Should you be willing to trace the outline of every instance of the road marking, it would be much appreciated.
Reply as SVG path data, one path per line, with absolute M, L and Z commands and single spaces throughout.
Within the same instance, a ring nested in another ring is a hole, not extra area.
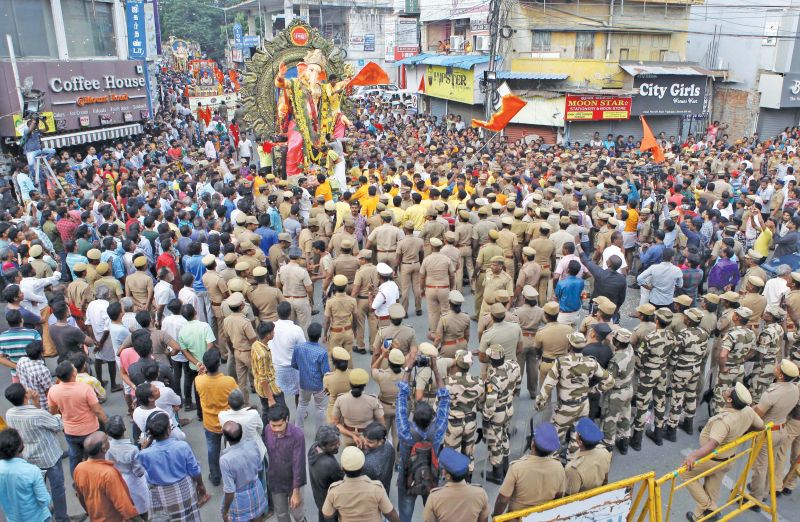
M 726 473 L 721 484 L 730 491 L 734 489 L 735 483 Z M 754 514 L 760 514 L 764 518 L 771 521 L 773 517 L 768 513 L 762 510 L 760 513 L 751 512 Z M 777 518 L 779 522 L 789 522 L 788 520 L 779 513 L 778 512 Z M 681 452 L 684 457 L 693 451 L 693 449 L 685 448 Z

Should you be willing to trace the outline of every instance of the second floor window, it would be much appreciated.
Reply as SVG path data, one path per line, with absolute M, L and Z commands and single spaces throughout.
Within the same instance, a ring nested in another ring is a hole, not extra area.
M 594 45 L 595 33 L 591 32 L 576 32 L 575 57 L 577 59 L 594 59 Z
M 533 39 L 532 52 L 547 52 L 551 50 L 551 31 L 533 31 Z

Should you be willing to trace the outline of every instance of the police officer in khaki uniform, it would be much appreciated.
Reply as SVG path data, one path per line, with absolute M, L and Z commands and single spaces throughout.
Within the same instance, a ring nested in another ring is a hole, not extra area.
M 546 223 L 542 223 L 539 228 L 540 236 L 530 241 L 529 246 L 534 249 L 535 253 L 534 260 L 541 268 L 540 276 L 538 284 L 538 290 L 541 301 L 546 302 L 549 298 L 549 289 L 552 271 L 555 269 L 556 256 L 555 243 L 549 238 L 550 230 L 550 226 Z
M 331 484 L 321 509 L 322 515 L 328 519 L 336 519 L 342 522 L 381 522 L 384 518 L 392 522 L 400 522 L 399 516 L 392 504 L 381 482 L 377 480 L 371 480 L 363 472 L 365 456 L 361 449 L 351 446 L 344 449 L 341 459 L 341 465 L 345 475 L 344 479 Z
M 241 261 L 237 261 L 234 267 L 236 275 L 227 282 L 229 283 L 235 280 L 240 280 L 244 287 L 243 293 L 245 296 L 249 296 L 252 290 L 252 286 L 250 282 L 251 277 L 250 276 L 251 265 L 249 263 Z
M 430 239 L 431 254 L 425 257 L 420 268 L 420 275 L 421 295 L 426 298 L 428 310 L 428 322 L 429 334 L 438 324 L 441 314 L 449 309 L 448 295 L 449 291 L 453 286 L 454 282 L 455 270 L 449 258 L 439 252 L 444 243 L 437 236 Z
M 417 352 L 416 333 L 412 327 L 402 324 L 406 314 L 402 304 L 396 303 L 389 307 L 390 325 L 379 327 L 375 340 L 372 346 L 372 359 L 373 363 L 379 357 L 382 348 L 390 348 L 400 350 L 406 358 L 406 362 L 405 367 L 410 367 L 416 357 Z
M 393 269 L 397 269 L 397 245 L 406 235 L 396 226 L 392 224 L 393 215 L 391 211 L 385 210 L 380 213 L 383 224 L 375 228 L 369 235 L 365 248 L 370 249 L 375 248 L 377 252 L 377 262 L 384 262 L 390 265 Z
M 328 346 L 340 346 L 348 352 L 352 351 L 354 340 L 353 329 L 357 320 L 358 308 L 356 300 L 344 292 L 348 283 L 346 276 L 340 274 L 333 277 L 333 295 L 327 300 L 324 311 L 323 336 Z
M 323 387 L 329 396 L 326 418 L 328 423 L 332 423 L 332 418 L 334 403 L 339 396 L 349 391 L 351 387 L 349 379 L 351 355 L 344 348 L 336 346 L 330 349 L 331 365 L 333 371 L 326 373 L 323 377 Z
M 329 293 L 329 288 L 331 281 L 335 275 L 343 275 L 347 278 L 348 284 L 347 290 L 350 291 L 350 286 L 354 281 L 356 272 L 360 266 L 359 262 L 352 254 L 352 250 L 355 245 L 355 241 L 348 238 L 341 241 L 340 251 L 331 264 L 330 272 L 327 275 L 324 290 L 326 294 Z
M 400 302 L 405 310 L 409 310 L 409 296 L 413 290 L 416 315 L 421 317 L 422 311 L 421 301 L 422 297 L 420 286 L 420 267 L 423 256 L 423 240 L 419 237 L 413 235 L 414 227 L 414 221 L 406 221 L 403 225 L 405 237 L 397 243 L 395 266 L 399 267 L 399 282 L 401 298 Z
M 86 274 L 85 278 L 87 283 L 91 286 L 99 277 L 96 272 L 96 267 L 100 262 L 101 254 L 101 250 L 93 248 L 88 251 L 86 255 L 89 262 L 87 266 Z
M 522 346 L 517 358 L 521 374 L 527 371 L 526 386 L 531 397 L 535 398 L 538 389 L 537 385 L 539 372 L 537 356 L 534 339 L 544 321 L 544 310 L 538 306 L 537 300 L 539 295 L 536 289 L 530 285 L 525 285 L 522 289 L 521 293 L 523 300 L 522 306 L 514 308 L 512 312 L 518 319 L 522 335 Z
M 364 394 L 364 390 L 369 380 L 369 376 L 366 371 L 360 368 L 351 369 L 349 376 L 350 391 L 337 397 L 334 403 L 332 418 L 332 423 L 336 425 L 342 435 L 342 445 L 364 447 L 363 431 L 370 423 L 377 422 L 384 424 L 384 412 L 381 403 L 375 396 Z
M 468 315 L 460 310 L 464 300 L 463 294 L 456 290 L 449 291 L 448 299 L 450 306 L 450 310 L 442 314 L 434 332 L 431 337 L 434 345 L 438 346 L 442 357 L 452 358 L 458 350 L 466 350 L 469 341 L 470 323 L 470 319 Z
M 267 278 L 268 274 L 266 267 L 258 266 L 251 271 L 255 281 L 255 285 L 249 293 L 248 298 L 254 309 L 260 321 L 270 321 L 274 322 L 278 320 L 277 305 L 285 300 L 281 291 L 277 288 L 268 284 Z
M 232 278 L 236 277 L 236 273 L 234 267 L 237 261 L 238 257 L 234 252 L 230 252 L 224 255 L 223 260 L 225 268 L 219 270 L 219 274 L 222 279 L 226 282 L 230 281 Z
M 282 291 L 284 297 L 291 305 L 297 324 L 305 330 L 310 322 L 313 306 L 313 284 L 309 274 L 305 267 L 301 266 L 300 261 L 302 254 L 299 248 L 291 248 L 290 253 L 290 262 L 279 269 L 276 281 L 277 288 Z
M 426 257 L 434 250 L 431 243 L 431 239 L 438 239 L 440 242 L 443 241 L 443 235 L 446 230 L 445 226 L 437 220 L 438 213 L 432 205 L 426 212 L 425 222 L 419 236 L 424 242 L 424 252 Z
M 354 350 L 359 353 L 367 353 L 364 342 L 365 325 L 369 325 L 368 340 L 367 346 L 372 347 L 378 326 L 378 321 L 370 306 L 375 296 L 376 291 L 380 284 L 380 279 L 375 265 L 370 262 L 372 251 L 367 249 L 362 249 L 357 256 L 360 266 L 355 275 L 351 296 L 356 299 L 359 313 L 356 318 L 355 333 L 355 343 Z
M 472 241 L 473 226 L 470 222 L 470 213 L 466 210 L 459 210 L 459 220 L 455 227 L 455 246 L 459 249 L 461 260 L 456 276 L 456 290 L 462 291 L 463 285 L 464 272 L 466 269 L 466 274 L 472 274 L 474 270 L 473 239 Z
M 291 246 L 291 236 L 287 233 L 280 233 L 278 236 L 278 242 L 273 245 L 269 248 L 268 255 L 271 270 L 273 275 L 276 277 L 281 267 L 285 265 L 289 260 L 286 251 Z
M 514 294 L 517 298 L 514 302 L 522 302 L 522 291 L 525 286 L 530 286 L 537 290 L 542 270 L 540 265 L 535 262 L 536 251 L 528 245 L 522 248 L 522 264 L 517 275 L 515 283 Z
M 575 425 L 579 450 L 576 456 L 569 460 L 565 468 L 567 483 L 566 495 L 571 495 L 599 487 L 607 483 L 611 460 L 611 453 L 599 443 L 603 441 L 603 433 L 593 421 L 587 417 L 582 417 Z
M 506 291 L 509 297 L 513 294 L 514 288 L 513 279 L 509 273 L 504 270 L 505 265 L 503 256 L 496 256 L 491 258 L 489 268 L 484 275 L 483 291 L 483 295 L 496 295 L 497 291 L 502 290 Z M 480 310 L 480 314 L 484 314 L 488 305 L 485 300 L 485 298 Z
M 396 402 L 398 391 L 397 383 L 405 380 L 405 372 L 404 368 L 406 361 L 405 353 L 396 348 L 389 349 L 381 347 L 379 356 L 373 360 L 371 368 L 372 377 L 379 389 L 378 399 L 383 407 L 385 424 L 387 431 L 391 431 L 393 441 L 397 442 L 397 428 L 395 424 Z M 387 368 L 381 368 L 385 364 Z
M 110 267 L 107 263 L 99 263 L 96 268 L 96 272 L 99 277 L 94 283 L 92 287 L 92 293 L 96 294 L 98 286 L 103 286 L 107 287 L 109 291 L 109 302 L 118 302 L 123 296 L 123 290 L 120 281 L 109 275 Z
M 230 294 L 226 281 L 216 270 L 217 266 L 216 257 L 210 253 L 203 257 L 202 262 L 206 269 L 202 277 L 203 284 L 207 290 L 214 318 L 214 326 L 218 341 L 217 345 L 223 357 L 227 358 L 228 351 L 227 346 L 227 338 L 224 334 L 223 321 L 224 317 L 221 308 L 222 303 Z
M 504 250 L 495 243 L 500 234 L 497 230 L 493 229 L 488 232 L 488 242 L 479 249 L 475 263 L 475 270 L 472 276 L 472 281 L 474 292 L 474 305 L 475 315 L 471 318 L 477 321 L 482 306 L 484 302 L 484 295 L 485 275 L 488 270 L 491 259 L 498 257 L 502 258 Z
M 33 259 L 30 259 L 29 263 L 34 269 L 35 274 L 37 278 L 45 278 L 53 276 L 53 269 L 45 262 L 41 258 L 44 252 L 44 251 L 41 245 L 35 244 L 30 247 L 29 255 Z
M 489 507 L 487 494 L 482 487 L 468 483 L 470 457 L 451 448 L 443 448 L 439 455 L 439 465 L 443 468 L 446 481 L 443 486 L 432 490 L 425 504 L 423 516 L 424 522 L 459 522 L 466 521 L 487 522 L 489 517 Z
M 516 274 L 516 262 L 519 255 L 519 245 L 517 235 L 511 229 L 514 223 L 512 216 L 505 216 L 501 218 L 502 228 L 499 232 L 497 243 L 503 250 L 504 264 L 506 272 L 514 279 Z
M 150 311 L 152 307 L 154 291 L 154 287 L 152 277 L 146 272 L 147 264 L 147 258 L 142 254 L 134 259 L 133 264 L 137 271 L 126 278 L 126 296 L 134 298 L 134 311 Z
M 230 308 L 231 312 L 223 321 L 223 329 L 230 340 L 235 362 L 235 367 L 237 382 L 247 404 L 249 400 L 250 387 L 254 385 L 252 376 L 251 347 L 258 338 L 252 324 L 242 313 L 242 309 L 245 302 L 244 297 L 240 292 L 235 292 L 225 300 L 225 304 Z

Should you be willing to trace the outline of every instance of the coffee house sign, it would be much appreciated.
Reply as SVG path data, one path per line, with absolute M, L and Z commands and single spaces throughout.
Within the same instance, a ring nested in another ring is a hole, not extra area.
M 106 90 L 130 88 L 145 87 L 145 81 L 144 77 L 136 78 L 119 78 L 112 75 L 106 75 L 99 79 L 88 79 L 82 76 L 75 76 L 67 79 L 57 78 L 51 78 L 49 82 L 50 89 L 55 93 L 66 92 L 75 92 L 105 89 Z
M 635 95 L 633 99 L 631 114 L 636 115 L 669 115 L 700 114 L 704 113 L 704 106 L 706 91 L 706 77 L 698 75 L 637 75 L 634 80 Z

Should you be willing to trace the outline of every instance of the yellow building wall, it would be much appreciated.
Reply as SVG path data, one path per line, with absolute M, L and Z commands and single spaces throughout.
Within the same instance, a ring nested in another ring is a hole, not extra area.
M 584 85 L 588 79 L 588 86 L 594 88 L 622 88 L 626 76 L 617 62 L 601 60 L 563 59 L 542 59 L 518 58 L 511 61 L 511 70 L 515 72 L 536 72 L 543 73 L 564 74 L 569 76 L 568 83 Z

